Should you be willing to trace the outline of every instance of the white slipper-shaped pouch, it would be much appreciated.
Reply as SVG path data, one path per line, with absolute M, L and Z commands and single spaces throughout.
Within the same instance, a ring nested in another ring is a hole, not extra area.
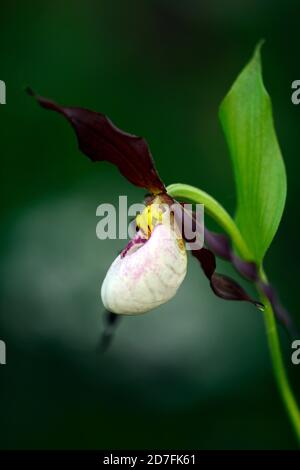
M 144 313 L 166 302 L 174 297 L 186 274 L 187 268 L 187 256 L 184 243 L 170 226 L 162 223 L 155 226 L 149 239 L 145 239 L 140 230 L 135 237 L 115 260 L 109 269 L 103 282 L 101 290 L 102 301 L 106 309 L 117 314 L 137 314 Z

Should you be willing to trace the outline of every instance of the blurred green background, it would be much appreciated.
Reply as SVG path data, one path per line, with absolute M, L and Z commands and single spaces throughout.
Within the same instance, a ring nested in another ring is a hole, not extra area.
M 111 349 L 103 356 L 96 349 L 103 326 L 100 286 L 108 267 L 124 244 L 123 240 L 101 241 L 96 238 L 96 207 L 102 202 L 118 203 L 118 195 L 128 195 L 130 202 L 141 202 L 144 192 L 127 184 L 116 169 L 106 164 L 93 164 L 79 153 L 73 131 L 62 118 L 39 108 L 23 91 L 26 85 L 65 104 L 83 106 L 106 113 L 120 128 L 145 137 L 149 143 L 161 176 L 167 184 L 179 181 L 199 186 L 218 198 L 229 211 L 234 212 L 235 192 L 229 157 L 217 117 L 218 105 L 239 72 L 248 60 L 257 41 L 264 36 L 263 61 L 265 83 L 272 96 L 276 126 L 286 164 L 288 177 L 288 200 L 280 229 L 266 259 L 266 268 L 282 299 L 299 323 L 298 298 L 299 262 L 297 258 L 299 199 L 300 108 L 291 104 L 291 81 L 300 78 L 298 40 L 299 2 L 268 0 L 227 1 L 109 0 L 23 2 L 11 0 L 1 2 L 0 59 L 0 77 L 7 84 L 7 105 L 0 108 L 1 194 L 1 304 L 0 337 L 7 343 L 7 366 L 0 366 L 0 447 L 4 449 L 21 448 L 176 449 L 273 449 L 296 448 L 296 443 L 274 383 L 265 337 L 262 314 L 249 305 L 223 301 L 213 296 L 195 260 L 190 259 L 188 275 L 176 298 L 164 306 L 144 316 L 128 318 L 121 322 Z M 300 398 L 300 366 L 291 366 L 289 341 L 281 330 L 284 354 L 295 393 Z M 229 273 L 229 266 L 219 261 L 219 270 Z

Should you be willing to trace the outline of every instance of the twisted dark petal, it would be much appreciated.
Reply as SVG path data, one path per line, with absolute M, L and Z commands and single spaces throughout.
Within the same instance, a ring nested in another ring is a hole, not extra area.
M 269 300 L 271 304 L 277 319 L 285 328 L 292 338 L 298 337 L 299 333 L 289 313 L 282 305 L 274 288 L 270 284 L 266 284 L 259 280 L 259 275 L 257 266 L 254 262 L 244 261 L 234 252 L 230 246 L 229 240 L 226 235 L 215 233 L 205 229 L 205 241 L 209 248 L 217 255 L 231 262 L 237 271 L 245 278 L 257 284 Z M 216 294 L 220 287 L 219 280 L 211 285 Z M 232 292 L 239 295 L 242 293 L 232 285 Z M 259 308 L 263 308 L 262 304 L 256 303 Z M 229 285 L 226 290 L 230 290 Z M 221 287 L 223 288 L 223 281 Z
M 120 172 L 134 185 L 148 189 L 151 193 L 155 193 L 165 192 L 165 188 L 156 170 L 154 162 L 146 141 L 142 138 L 127 133 L 117 128 L 105 115 L 81 108 L 75 107 L 64 107 L 52 101 L 37 95 L 28 89 L 28 93 L 34 96 L 40 105 L 44 108 L 55 111 L 63 115 L 72 126 L 77 136 L 79 149 L 93 161 L 101 161 L 105 160 L 117 166 Z
M 249 301 L 261 309 L 265 308 L 261 303 L 252 299 L 237 282 L 226 276 L 215 273 L 216 265 L 214 255 L 217 255 L 230 262 L 241 275 L 247 279 L 257 284 L 269 300 L 271 304 L 278 321 L 282 323 L 292 338 L 300 335 L 288 311 L 282 305 L 275 290 L 270 284 L 266 284 L 259 280 L 259 275 L 257 266 L 254 262 L 244 261 L 233 251 L 228 237 L 223 234 L 212 232 L 205 228 L 205 243 L 210 249 L 205 248 L 191 252 L 199 261 L 204 272 L 210 281 L 211 288 L 218 297 L 229 300 L 242 300 Z M 194 214 L 189 212 L 190 216 L 195 220 Z M 183 211 L 182 205 L 179 205 Z
M 216 268 L 216 262 L 214 254 L 209 250 L 205 248 L 201 248 L 203 249 L 192 251 L 193 256 L 195 256 L 200 263 L 202 269 L 204 273 L 210 281 Z
M 237 271 L 245 278 L 254 282 L 258 280 L 258 272 L 256 264 L 252 262 L 242 260 L 239 256 L 235 254 L 231 247 L 229 239 L 226 235 L 210 231 L 207 229 L 205 229 L 205 242 L 210 249 L 218 256 L 226 260 L 231 262 Z
M 257 266 L 254 262 L 246 261 L 243 260 L 239 257 L 233 252 L 231 254 L 231 261 L 236 270 L 244 277 L 249 280 L 253 282 L 256 282 L 258 278 L 258 271 Z
M 299 332 L 291 317 L 289 313 L 282 305 L 279 299 L 278 295 L 276 291 L 270 284 L 266 284 L 262 282 L 257 283 L 261 289 L 269 300 L 271 304 L 276 317 L 282 324 L 286 329 L 289 334 L 293 339 L 299 337 Z
M 215 272 L 216 268 L 216 263 L 215 254 L 209 248 L 200 248 L 202 249 L 192 250 L 192 255 L 196 257 L 200 264 L 203 271 L 210 282 L 210 285 L 213 291 L 217 296 L 226 300 L 237 300 L 250 302 L 260 309 L 264 306 L 259 302 L 251 298 L 241 286 L 234 280 L 227 276 Z M 205 229 L 205 242 L 210 248 L 214 248 L 216 253 L 226 259 L 231 261 L 232 255 L 232 251 L 227 237 L 224 235 L 211 232 Z M 189 215 L 197 225 L 196 219 L 193 213 L 184 209 L 183 204 L 176 204 L 177 212 L 184 211 L 186 215 Z M 183 220 L 177 215 L 175 210 L 175 218 L 179 220 Z M 202 231 L 202 226 L 198 228 Z M 184 236 L 184 231 L 181 232 Z
M 205 228 L 205 241 L 207 245 L 217 256 L 221 257 L 226 260 L 230 261 L 231 259 L 231 248 L 229 240 L 227 236 L 223 234 L 212 232 Z
M 253 300 L 239 284 L 234 280 L 227 276 L 216 273 L 214 273 L 210 281 L 212 289 L 216 295 L 226 300 L 248 301 L 254 304 L 257 308 L 262 309 L 263 305 L 259 302 Z
M 229 277 L 215 272 L 216 266 L 216 262 L 214 254 L 206 248 L 203 248 L 199 250 L 193 250 L 192 253 L 199 261 L 204 272 L 206 276 L 210 281 L 210 285 L 214 293 L 219 297 L 226 300 L 232 300 L 247 301 L 253 303 L 256 307 L 261 308 L 263 307 L 261 303 L 256 301 L 250 297 L 242 287 L 234 280 Z

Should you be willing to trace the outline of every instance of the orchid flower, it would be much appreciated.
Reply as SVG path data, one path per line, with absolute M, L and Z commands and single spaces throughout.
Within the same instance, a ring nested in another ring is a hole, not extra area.
M 115 165 L 126 179 L 135 186 L 145 188 L 148 192 L 145 211 L 136 217 L 137 233 L 111 265 L 103 282 L 101 290 L 102 303 L 107 310 L 115 314 L 138 314 L 147 312 L 172 299 L 185 278 L 187 270 L 187 261 L 186 242 L 180 235 L 180 228 L 175 216 L 170 224 L 170 213 L 166 208 L 176 205 L 179 213 L 185 209 L 169 194 L 156 169 L 152 155 L 146 142 L 143 138 L 125 132 L 116 127 L 109 118 L 102 114 L 78 107 L 64 107 L 48 99 L 34 94 L 35 98 L 42 107 L 62 114 L 72 126 L 77 136 L 79 149 L 94 162 L 107 161 Z M 216 272 L 216 262 L 214 252 L 205 247 L 191 251 L 193 255 L 197 258 L 208 281 L 213 291 L 217 296 L 227 300 L 249 301 L 261 309 L 263 304 L 252 299 L 238 283 L 229 277 Z M 235 258 L 244 269 L 253 265 L 241 260 L 236 256 Z M 207 231 L 208 238 L 216 239 L 217 235 Z M 191 212 L 189 217 L 194 218 Z
M 80 150 L 94 162 L 107 161 L 116 166 L 124 177 L 132 184 L 148 191 L 145 210 L 136 217 L 136 233 L 109 268 L 101 288 L 102 301 L 108 312 L 104 337 L 106 344 L 110 341 L 117 320 L 122 315 L 141 314 L 153 309 L 173 298 L 185 278 L 187 267 L 187 246 L 198 261 L 214 293 L 222 299 L 248 301 L 263 311 L 273 369 L 282 398 L 300 444 L 300 411 L 290 386 L 282 357 L 275 319 L 279 320 L 292 336 L 296 336 L 297 330 L 289 314 L 280 302 L 274 287 L 269 282 L 263 267 L 263 260 L 279 225 L 284 208 L 286 193 L 286 174 L 273 123 L 271 100 L 263 84 L 260 55 L 261 43 L 259 43 L 251 59 L 236 80 L 220 107 L 220 117 L 234 167 L 237 196 L 237 211 L 234 220 L 221 204 L 201 189 L 182 184 L 172 184 L 166 187 L 157 172 L 149 147 L 144 139 L 120 130 L 105 115 L 77 107 L 65 107 L 34 93 L 31 89 L 27 90 L 43 108 L 57 112 L 64 116 L 74 129 Z M 225 233 L 214 233 L 205 228 L 205 247 L 191 248 L 190 239 L 185 238 L 181 216 L 183 212 L 199 231 L 196 217 L 181 204 L 185 201 L 204 204 L 206 215 L 212 216 Z M 239 274 L 254 284 L 262 303 L 252 299 L 238 283 L 229 277 L 216 272 L 216 255 L 233 264 Z

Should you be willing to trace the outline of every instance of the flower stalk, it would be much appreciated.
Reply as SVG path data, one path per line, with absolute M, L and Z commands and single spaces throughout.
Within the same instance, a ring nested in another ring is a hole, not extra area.
M 272 306 L 269 300 L 266 296 L 261 288 L 262 283 L 266 284 L 268 282 L 267 277 L 261 265 L 258 270 L 258 278 L 256 283 L 256 287 L 264 307 L 263 311 L 265 327 L 273 370 L 277 386 L 296 436 L 299 445 L 300 447 L 300 411 L 295 397 L 290 385 L 283 359 L 279 338 L 276 320 Z M 240 231 L 232 218 L 219 202 L 205 192 L 192 186 L 178 183 L 167 186 L 167 191 L 170 196 L 180 199 L 187 199 L 193 203 L 204 204 L 205 212 L 214 219 L 230 238 L 235 248 L 243 259 L 250 262 L 253 258 L 249 249 Z
M 300 444 L 300 411 L 295 397 L 291 388 L 285 367 L 282 355 L 276 321 L 272 306 L 268 299 L 261 290 L 258 288 L 259 295 L 265 307 L 264 312 L 264 319 L 267 338 L 274 374 L 280 394 L 294 430 L 299 446 Z M 267 281 L 267 278 L 262 268 L 260 275 L 263 281 Z

